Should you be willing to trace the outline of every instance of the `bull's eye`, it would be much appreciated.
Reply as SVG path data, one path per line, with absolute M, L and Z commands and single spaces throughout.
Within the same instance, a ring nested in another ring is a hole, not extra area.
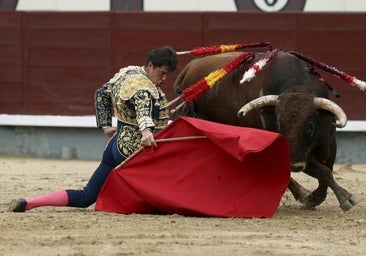
M 315 123 L 312 121 L 311 121 L 307 123 L 305 127 L 305 131 L 304 131 L 306 136 L 311 137 L 313 137 L 315 133 Z

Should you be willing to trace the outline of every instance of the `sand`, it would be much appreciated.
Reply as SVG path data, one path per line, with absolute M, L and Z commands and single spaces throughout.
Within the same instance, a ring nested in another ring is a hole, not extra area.
M 188 217 L 177 215 L 142 215 L 138 214 L 124 215 L 94 211 L 94 206 L 84 209 L 61 207 L 46 207 L 34 209 L 25 213 L 11 213 L 7 211 L 9 200 L 18 197 L 31 197 L 61 189 L 83 187 L 89 177 L 97 166 L 98 162 L 92 161 L 38 159 L 0 156 L 0 255 L 204 255 L 262 255 L 366 255 L 366 165 L 343 164 L 334 166 L 334 174 L 337 182 L 360 199 L 360 203 L 347 212 L 343 212 L 339 206 L 333 192 L 329 190 L 327 200 L 314 210 L 303 210 L 300 203 L 294 200 L 290 192 L 286 192 L 274 217 L 270 219 L 218 218 Z M 293 176 L 308 188 L 314 188 L 317 181 L 302 173 Z

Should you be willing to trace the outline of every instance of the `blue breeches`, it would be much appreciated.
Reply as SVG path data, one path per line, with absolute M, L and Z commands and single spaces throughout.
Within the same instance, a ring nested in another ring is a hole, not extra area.
M 86 208 L 95 203 L 99 193 L 107 178 L 112 170 L 118 165 L 126 159 L 120 154 L 118 149 L 117 140 L 118 136 L 116 134 L 108 143 L 105 149 L 103 154 L 101 163 L 91 177 L 87 184 L 83 189 L 79 190 L 66 190 L 68 195 L 68 206 L 75 207 L 79 207 Z

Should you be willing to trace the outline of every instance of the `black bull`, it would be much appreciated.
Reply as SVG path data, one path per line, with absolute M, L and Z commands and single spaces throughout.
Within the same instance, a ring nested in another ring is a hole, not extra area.
M 287 139 L 290 148 L 292 171 L 302 171 L 318 180 L 318 186 L 312 193 L 291 178 L 288 188 L 297 200 L 304 204 L 305 208 L 310 209 L 320 204 L 326 199 L 328 186 L 333 190 L 343 210 L 348 210 L 358 203 L 357 197 L 349 193 L 335 182 L 333 175 L 333 166 L 337 151 L 335 132 L 337 127 L 345 127 L 347 120 L 346 115 L 338 105 L 328 99 L 328 86 L 313 70 L 311 66 L 292 54 L 280 50 L 251 81 L 243 84 L 239 83 L 245 70 L 266 53 L 256 53 L 254 60 L 243 64 L 220 80 L 208 91 L 193 103 L 186 105 L 175 114 L 178 115 L 186 115 L 225 124 L 263 129 L 280 133 Z M 186 88 L 206 76 L 213 71 L 219 69 L 237 57 L 241 52 L 222 53 L 192 60 L 182 71 L 178 76 L 174 85 L 174 90 L 179 94 Z

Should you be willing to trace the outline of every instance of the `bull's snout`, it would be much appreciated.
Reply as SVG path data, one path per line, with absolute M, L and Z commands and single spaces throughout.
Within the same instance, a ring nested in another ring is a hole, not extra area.
M 306 166 L 306 162 L 302 161 L 300 162 L 292 163 L 291 166 L 291 171 L 294 172 L 300 172 L 304 170 Z

